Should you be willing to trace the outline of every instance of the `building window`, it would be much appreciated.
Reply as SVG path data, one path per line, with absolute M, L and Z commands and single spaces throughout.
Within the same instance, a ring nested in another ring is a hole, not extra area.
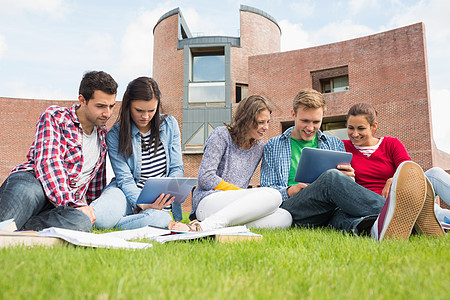
M 217 47 L 215 48 L 192 48 L 191 51 L 192 58 L 191 63 L 191 71 L 189 83 L 189 91 L 188 104 L 195 106 L 206 106 L 210 105 L 215 106 L 225 106 L 225 62 L 224 47 Z
M 348 76 L 341 76 L 341 77 L 322 79 L 320 80 L 321 90 L 322 93 L 332 93 L 345 91 L 349 90 L 349 83 Z
M 324 134 L 337 137 L 342 140 L 344 139 L 348 139 L 346 125 L 346 116 L 333 116 L 331 117 L 324 117 L 321 125 L 320 129 Z M 289 128 L 295 125 L 294 121 L 281 121 L 281 131 L 283 132 Z
M 346 124 L 346 116 L 335 116 L 333 117 L 324 117 L 322 123 L 321 127 L 321 131 L 325 134 L 332 136 L 334 136 L 342 140 L 344 139 L 348 139 Z
M 210 55 L 202 53 L 203 54 L 193 54 L 193 82 L 200 82 L 221 81 L 225 81 L 225 59 L 223 54 L 219 55 Z
M 207 129 L 208 130 L 207 137 L 206 138 L 210 137 L 209 136 L 215 128 L 210 124 L 208 124 Z
M 189 83 L 189 104 L 212 104 L 216 103 L 219 104 L 225 102 L 225 82 L 206 82 L 202 83 Z
M 204 139 L 204 125 L 201 125 L 200 127 L 191 137 L 186 143 L 185 146 L 185 150 L 191 152 L 201 152 L 203 149 Z
M 238 84 L 237 82 L 236 87 L 236 103 L 238 103 L 242 100 L 245 99 L 248 95 L 248 85 L 246 84 Z
M 186 143 L 184 149 L 184 153 L 201 153 L 203 152 L 203 148 L 206 140 L 215 128 L 210 124 L 208 123 L 203 123 L 197 130 Z M 206 136 L 205 133 L 205 127 L 206 129 Z
M 310 72 L 312 81 L 312 88 L 322 93 L 332 93 L 345 91 L 349 90 L 349 79 L 348 66 L 342 66 L 338 67 L 313 71 Z
M 294 121 L 281 121 L 281 132 L 283 133 L 289 128 L 295 125 Z

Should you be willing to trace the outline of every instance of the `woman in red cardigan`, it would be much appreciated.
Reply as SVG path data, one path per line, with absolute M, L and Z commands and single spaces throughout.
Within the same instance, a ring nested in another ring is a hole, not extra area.
M 376 119 L 377 113 L 373 106 L 368 103 L 357 103 L 351 107 L 347 115 L 347 131 L 349 139 L 343 141 L 347 152 L 353 153 L 352 166 L 355 170 L 355 179 L 357 183 L 381 195 L 386 198 L 389 192 L 392 178 L 397 168 L 402 162 L 411 160 L 404 145 L 396 138 L 387 136 L 378 138 L 374 135 L 377 129 L 378 123 Z M 433 168 L 425 172 L 425 174 L 436 193 L 447 203 L 450 204 L 450 175 L 439 168 Z M 435 213 L 440 222 L 450 223 L 450 211 L 442 209 L 437 205 L 435 205 Z

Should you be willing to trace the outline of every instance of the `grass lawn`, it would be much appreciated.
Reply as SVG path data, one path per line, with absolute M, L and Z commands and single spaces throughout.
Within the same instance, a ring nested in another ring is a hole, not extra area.
M 318 299 L 448 299 L 450 294 L 450 235 L 437 239 L 414 236 L 408 241 L 389 241 L 378 243 L 369 238 L 361 238 L 326 229 L 288 229 L 284 230 L 251 230 L 262 235 L 264 240 L 223 244 L 208 240 L 160 244 L 154 243 L 151 249 L 134 251 L 85 248 L 69 246 L 57 246 L 53 248 L 33 247 L 0 248 L 0 299 L 52 299 L 56 298 L 101 299 Z

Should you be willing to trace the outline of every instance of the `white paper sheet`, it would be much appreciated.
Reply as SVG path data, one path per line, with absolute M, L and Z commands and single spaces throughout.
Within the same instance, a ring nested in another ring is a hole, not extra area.
M 109 237 L 113 237 L 122 239 L 126 240 L 137 239 L 145 239 L 143 238 L 150 239 L 159 236 L 169 234 L 171 233 L 171 231 L 167 229 L 163 229 L 154 227 L 147 226 L 141 228 L 130 230 L 124 230 L 111 232 L 100 234 L 98 235 Z
M 14 222 L 14 219 L 10 219 L 0 222 L 0 230 L 4 230 L 11 231 L 17 230 L 17 228 Z
M 64 240 L 75 245 L 93 247 L 121 249 L 144 249 L 152 247 L 152 244 L 147 243 L 131 242 L 125 241 L 124 239 L 111 236 L 104 236 L 104 234 L 99 234 L 83 232 L 53 227 L 51 227 L 38 232 L 38 236 L 56 237 Z
M 213 230 L 194 232 L 189 232 L 177 234 L 167 235 L 151 238 L 151 240 L 154 240 L 162 244 L 166 242 L 182 240 L 189 240 L 201 238 L 209 236 L 221 235 L 244 234 L 248 233 L 252 234 L 248 228 L 244 225 L 242 226 L 237 226 L 229 227 Z

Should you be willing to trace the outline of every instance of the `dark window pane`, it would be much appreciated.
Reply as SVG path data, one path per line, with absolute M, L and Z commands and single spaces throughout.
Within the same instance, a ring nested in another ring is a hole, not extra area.
M 348 76 L 341 76 L 343 77 L 338 77 L 333 79 L 333 92 L 338 92 L 345 91 L 349 89 L 349 81 Z

